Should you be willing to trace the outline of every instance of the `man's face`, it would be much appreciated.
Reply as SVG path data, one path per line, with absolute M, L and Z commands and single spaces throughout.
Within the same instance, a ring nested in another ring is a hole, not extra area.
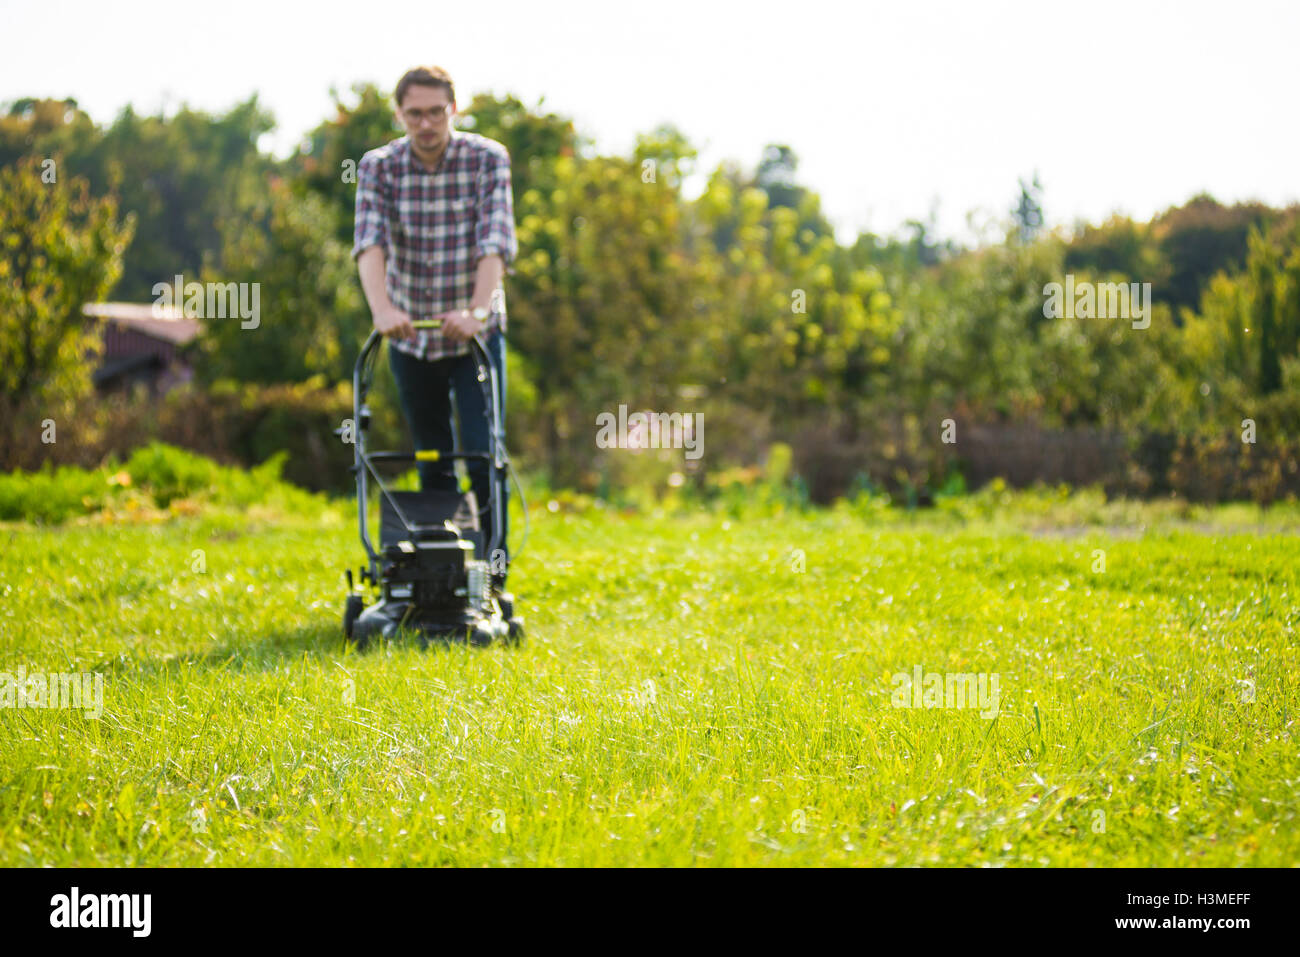
M 419 151 L 432 152 L 441 149 L 448 137 L 455 108 L 454 103 L 450 101 L 447 89 L 413 83 L 407 90 L 397 111 L 398 121 Z

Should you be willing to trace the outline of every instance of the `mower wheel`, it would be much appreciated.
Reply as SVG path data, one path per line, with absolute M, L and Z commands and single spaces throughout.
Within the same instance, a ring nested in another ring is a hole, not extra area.
M 480 621 L 468 627 L 468 637 L 470 644 L 480 647 L 486 647 L 491 645 L 495 639 L 495 634 L 490 624 L 485 621 Z
M 343 627 L 345 638 L 349 640 L 353 639 L 354 624 L 364 609 L 364 600 L 362 596 L 357 594 L 350 594 L 346 600 L 343 618 Z
M 513 616 L 508 619 L 508 639 L 511 644 L 518 645 L 522 644 L 525 636 L 525 629 L 524 618 L 521 616 Z
M 506 592 L 497 593 L 497 603 L 503 618 L 508 619 L 514 617 L 514 597 L 512 593 Z

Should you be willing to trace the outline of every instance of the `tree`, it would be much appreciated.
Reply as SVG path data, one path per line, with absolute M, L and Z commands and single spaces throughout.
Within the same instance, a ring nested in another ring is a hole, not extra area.
M 258 383 L 299 382 L 321 373 L 330 382 L 348 379 L 359 343 L 367 332 L 367 320 L 348 245 L 340 242 L 332 232 L 336 216 L 327 200 L 316 194 L 299 195 L 281 178 L 272 178 L 267 192 L 261 181 L 249 173 L 238 186 L 229 211 L 217 224 L 223 240 L 218 265 L 204 272 L 204 282 L 257 284 L 260 312 L 256 325 L 247 328 L 239 319 L 207 317 L 200 329 L 197 374 L 206 383 L 223 377 Z
M 1158 245 L 1152 237 L 1149 224 L 1136 222 L 1127 217 L 1116 215 L 1100 225 L 1080 224 L 1065 251 L 1065 268 L 1067 272 L 1118 273 L 1130 281 L 1152 283 L 1154 296 L 1164 287 L 1168 268 L 1162 259 Z
M 1032 180 L 1029 184 L 1022 177 L 1019 181 L 1019 199 L 1012 212 L 1019 242 L 1026 245 L 1033 241 L 1044 224 L 1044 215 L 1041 201 L 1043 189 L 1036 171 Z
M 1168 282 L 1152 292 L 1177 310 L 1184 307 L 1195 308 L 1209 279 L 1220 271 L 1235 272 L 1244 266 L 1248 252 L 1248 239 L 1251 227 L 1266 226 L 1270 211 L 1267 207 L 1257 203 L 1223 206 L 1207 194 L 1200 194 L 1182 206 L 1168 209 L 1151 222 L 1152 234 L 1159 244 L 1161 255 L 1168 265 Z
M 85 359 L 98 340 L 98 329 L 88 324 L 81 313 L 83 304 L 101 299 L 117 279 L 134 224 L 130 218 L 119 224 L 113 198 L 92 199 L 87 181 L 64 173 L 61 157 L 55 155 L 52 168 L 34 157 L 20 160 L 6 175 L 6 188 L 0 192 L 0 334 L 0 436 L 8 436 L 17 425 L 15 418 L 34 408 L 55 420 L 90 390 L 90 365 Z
M 673 190 L 679 192 L 683 181 L 691 172 L 698 153 L 683 133 L 671 124 L 662 124 L 649 134 L 638 135 L 633 159 L 642 171 L 642 179 L 646 178 L 647 161 L 651 163 L 655 178 L 664 178 Z
M 510 289 L 511 339 L 533 368 L 542 433 L 538 448 L 558 485 L 577 482 L 594 457 L 594 424 L 597 414 L 626 404 L 631 408 L 673 408 L 679 386 L 689 382 L 709 346 L 703 304 L 710 295 L 710 263 L 684 253 L 684 210 L 670 181 L 645 182 L 639 164 L 621 157 L 560 157 L 553 168 L 554 188 L 527 190 L 518 206 L 520 255 Z
M 586 156 L 593 141 L 578 135 L 570 118 L 554 113 L 541 113 L 545 97 L 539 99 L 534 111 L 513 95 L 498 97 L 488 94 L 477 94 L 456 121 L 459 127 L 502 143 L 511 157 L 513 198 L 517 210 L 524 194 L 531 190 L 548 191 L 556 186 L 555 164 L 560 158 Z
M 0 118 L 0 168 L 9 168 L 24 157 L 47 158 L 50 135 L 66 127 L 74 128 L 78 137 L 98 136 L 98 132 L 89 116 L 78 108 L 77 101 L 71 98 L 60 100 L 27 97 L 14 101 Z
M 1250 248 L 1248 274 L 1252 295 L 1251 315 L 1256 329 L 1259 354 L 1259 373 L 1257 387 L 1260 394 L 1267 395 L 1278 390 L 1282 382 L 1280 358 L 1278 350 L 1278 313 L 1281 302 L 1278 293 L 1280 282 L 1279 258 L 1281 253 L 1257 231 L 1252 231 L 1249 242 Z
M 794 209 L 799 215 L 795 237 L 805 250 L 823 238 L 834 235 L 833 227 L 820 213 L 820 203 L 815 194 L 797 182 L 798 158 L 792 148 L 784 144 L 770 144 L 765 147 L 753 178 L 748 184 L 766 193 L 768 208 L 773 211 L 782 208 Z
M 174 116 L 140 116 L 128 105 L 107 129 L 99 129 L 70 101 L 20 101 L 11 108 L 8 120 L 0 125 L 0 163 L 20 145 L 24 155 L 44 158 L 56 152 L 62 155 L 66 174 L 85 177 L 94 196 L 116 193 L 121 211 L 135 216 L 135 238 L 113 295 L 142 302 L 153 298 L 152 287 L 180 273 L 194 279 L 217 254 L 221 243 L 215 223 L 227 208 L 234 181 L 247 166 L 265 178 L 275 164 L 257 151 L 257 139 L 274 127 L 274 120 L 253 97 L 218 116 L 182 107 Z
M 390 98 L 372 84 L 356 84 L 351 88 L 357 102 L 346 106 L 335 89 L 331 89 L 336 115 L 319 125 L 307 135 L 304 142 L 286 162 L 285 170 L 299 196 L 313 192 L 326 199 L 336 216 L 330 231 L 339 241 L 351 246 L 353 237 L 357 165 L 366 152 L 384 145 L 402 134 L 395 120 Z

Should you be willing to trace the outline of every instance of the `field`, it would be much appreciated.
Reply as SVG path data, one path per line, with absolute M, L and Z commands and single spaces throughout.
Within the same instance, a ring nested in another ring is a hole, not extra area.
M 912 514 L 874 504 L 823 511 L 695 509 L 635 512 L 535 502 L 531 539 L 510 580 L 530 625 L 524 647 L 422 651 L 399 641 L 358 654 L 341 643 L 342 571 L 361 555 L 347 502 L 292 516 L 265 507 L 172 509 L 165 515 L 102 515 L 50 527 L 0 524 L 0 672 L 102 675 L 102 715 L 76 709 L 0 707 L 0 865 L 859 865 L 1082 866 L 1293 865 L 1300 854 L 1300 756 L 1295 738 L 1300 510 L 1107 504 L 1091 499 L 1005 495 Z M 897 675 L 924 674 L 997 676 L 997 701 L 899 696 Z

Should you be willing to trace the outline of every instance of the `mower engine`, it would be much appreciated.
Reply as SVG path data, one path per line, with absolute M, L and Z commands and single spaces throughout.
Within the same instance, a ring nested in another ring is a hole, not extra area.
M 351 626 L 351 637 L 362 645 L 376 635 L 391 639 L 402 626 L 418 631 L 424 639 L 466 637 L 472 642 L 485 644 L 508 635 L 508 626 L 492 594 L 489 562 L 478 557 L 481 538 L 477 520 L 477 508 L 472 491 L 452 497 L 425 492 L 393 492 L 391 501 L 382 502 L 381 562 L 378 576 L 362 569 L 362 580 L 372 579 L 381 586 L 382 600 L 358 612 Z M 440 525 L 429 520 L 442 516 Z

